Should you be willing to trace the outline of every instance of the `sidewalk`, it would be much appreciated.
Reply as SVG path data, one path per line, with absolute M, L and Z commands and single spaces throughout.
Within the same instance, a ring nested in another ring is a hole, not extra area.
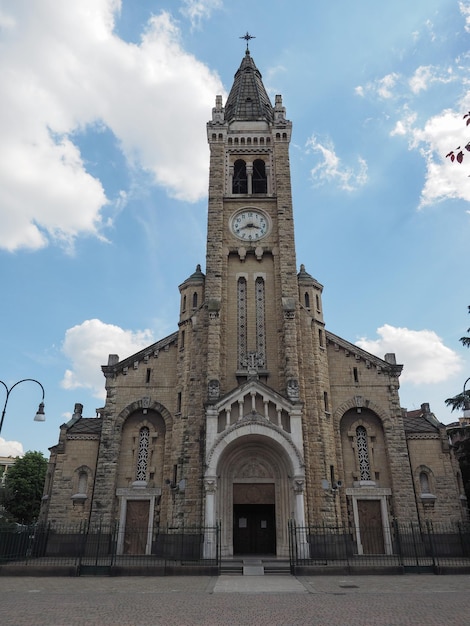
M 468 595 L 470 587 L 470 576 L 439 576 L 423 574 L 400 576 L 357 576 L 351 577 L 329 576 L 301 577 L 281 576 L 157 577 L 91 577 L 69 578 L 5 577 L 0 578 L 0 623 L 4 626 L 214 626 L 410 626 L 468 626 Z

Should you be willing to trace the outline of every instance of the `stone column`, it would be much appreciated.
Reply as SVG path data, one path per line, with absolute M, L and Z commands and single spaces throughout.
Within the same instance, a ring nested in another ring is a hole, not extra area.
M 297 535 L 298 545 L 297 547 L 299 558 L 308 558 L 309 554 L 309 545 L 307 540 L 305 524 L 305 513 L 304 496 L 305 480 L 303 476 L 296 476 L 293 482 L 293 486 L 295 497 L 295 512 L 294 510 L 296 528 L 298 528 Z
M 204 545 L 203 552 L 204 558 L 216 558 L 216 551 L 217 547 L 216 542 L 215 528 L 216 524 L 216 518 L 215 499 L 217 487 L 217 476 L 207 476 L 204 478 L 205 498 L 205 519 L 204 523 L 205 527 Z

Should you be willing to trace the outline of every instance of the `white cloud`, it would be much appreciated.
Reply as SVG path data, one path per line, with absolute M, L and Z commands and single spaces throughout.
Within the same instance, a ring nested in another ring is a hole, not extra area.
M 391 132 L 391 137 L 396 135 L 401 136 L 405 136 L 412 132 L 413 126 L 417 119 L 417 114 L 414 112 L 410 112 L 405 106 L 403 117 L 397 121 L 395 127 Z
M 154 342 L 153 334 L 151 330 L 135 331 L 125 330 L 117 326 L 105 323 L 97 319 L 87 320 L 67 330 L 65 336 L 62 348 L 64 354 L 71 361 L 71 369 L 67 369 L 61 384 L 66 389 L 86 388 L 91 390 L 95 397 L 105 399 L 104 379 L 100 366 L 107 364 L 109 354 L 118 354 L 123 359 L 139 351 Z
M 431 385 L 448 380 L 462 369 L 462 359 L 458 354 L 444 345 L 441 338 L 433 331 L 423 330 L 419 331 L 396 327 L 386 324 L 376 330 L 380 339 L 373 340 L 362 338 L 356 342 L 358 346 L 382 358 L 387 353 L 395 353 L 399 363 L 404 364 L 404 368 L 400 380 L 415 385 L 427 384 Z
M 14 457 L 19 457 L 24 455 L 23 445 L 19 442 L 15 441 L 8 441 L 0 437 L 0 456 L 9 457 L 9 456 Z
M 466 32 L 470 32 L 470 3 L 461 1 L 463 2 L 459 2 L 459 9 L 461 13 L 465 18 L 465 28 Z
M 426 163 L 426 171 L 425 182 L 421 194 L 420 208 L 444 199 L 452 198 L 470 201 L 470 179 L 468 173 L 469 161 L 468 157 L 461 166 L 445 158 L 446 153 L 458 146 L 464 146 L 470 138 L 461 116 L 449 110 L 446 110 L 428 120 L 423 128 L 410 128 L 410 147 L 419 150 Z
M 393 90 L 397 83 L 399 76 L 397 73 L 392 73 L 387 75 L 378 81 L 377 86 L 377 92 L 380 97 L 384 99 L 392 98 L 393 94 Z
M 430 86 L 436 83 L 447 84 L 457 79 L 457 77 L 454 73 L 452 68 L 450 67 L 444 70 L 435 66 L 420 66 L 415 71 L 413 75 L 409 80 L 409 85 L 413 94 L 417 94 L 421 91 L 429 90 Z
M 395 89 L 400 78 L 399 73 L 390 73 L 382 78 L 368 83 L 365 85 L 355 87 L 355 93 L 363 98 L 367 92 L 376 95 L 382 99 L 390 99 L 395 96 Z
M 334 144 L 330 141 L 321 144 L 316 136 L 312 135 L 306 143 L 307 153 L 313 152 L 321 156 L 321 160 L 316 166 L 312 168 L 310 173 L 313 180 L 319 184 L 323 184 L 327 182 L 334 182 L 338 185 L 340 189 L 347 191 L 353 191 L 367 182 L 367 164 L 363 158 L 358 157 L 357 166 L 354 168 L 344 165 L 336 154 Z
M 163 186 L 170 195 L 188 201 L 198 200 L 206 194 L 208 153 L 204 129 L 215 93 L 224 93 L 220 79 L 181 47 L 177 25 L 166 12 L 152 17 L 138 45 L 125 42 L 114 33 L 114 19 L 121 6 L 120 0 L 42 1 L 17 0 L 0 13 L 0 39 L 2 54 L 0 58 L 2 115 L 0 121 L 2 148 L 0 159 L 0 247 L 11 251 L 23 248 L 34 250 L 55 242 L 71 246 L 76 237 L 84 235 L 101 236 L 103 210 L 109 202 L 100 180 L 89 172 L 75 143 L 75 136 L 102 127 L 112 130 L 130 166 L 142 168 L 151 174 L 155 184 Z M 192 150 L 180 151 L 182 139 Z M 201 3 L 200 10 L 209 10 L 211 3 Z
M 213 11 L 222 7 L 222 0 L 183 0 L 183 7 L 180 9 L 181 13 L 190 19 L 192 27 L 196 28 L 200 26 L 203 19 L 208 19 L 211 15 Z

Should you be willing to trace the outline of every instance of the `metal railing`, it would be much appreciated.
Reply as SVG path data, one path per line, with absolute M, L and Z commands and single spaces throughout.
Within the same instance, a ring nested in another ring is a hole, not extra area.
M 293 521 L 289 522 L 289 544 L 291 571 L 295 573 L 301 568 L 324 568 L 341 567 L 351 572 L 374 568 L 390 568 L 403 571 L 449 571 L 453 568 L 462 571 L 464 567 L 470 569 L 470 523 L 465 522 L 445 523 L 435 523 L 428 521 L 421 524 L 411 521 L 392 520 L 388 527 L 339 525 L 332 526 L 322 525 L 297 526 Z
M 213 572 L 220 570 L 220 526 L 210 527 L 187 527 L 159 526 L 152 529 L 138 527 L 121 529 L 118 524 L 93 526 L 83 524 L 78 526 L 65 525 L 24 527 L 17 529 L 0 529 L 0 567 L 22 567 L 62 568 L 73 570 L 76 575 L 87 574 L 115 574 L 124 573 L 147 574 L 189 573 L 205 568 Z

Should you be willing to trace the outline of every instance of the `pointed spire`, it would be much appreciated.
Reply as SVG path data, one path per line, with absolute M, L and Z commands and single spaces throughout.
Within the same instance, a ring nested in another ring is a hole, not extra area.
M 255 64 L 247 47 L 245 55 L 238 70 L 235 75 L 234 82 L 226 103 L 225 110 L 225 119 L 229 122 L 237 120 L 244 121 L 264 120 L 271 124 L 274 119 L 273 108 L 262 81 L 262 76 Z

